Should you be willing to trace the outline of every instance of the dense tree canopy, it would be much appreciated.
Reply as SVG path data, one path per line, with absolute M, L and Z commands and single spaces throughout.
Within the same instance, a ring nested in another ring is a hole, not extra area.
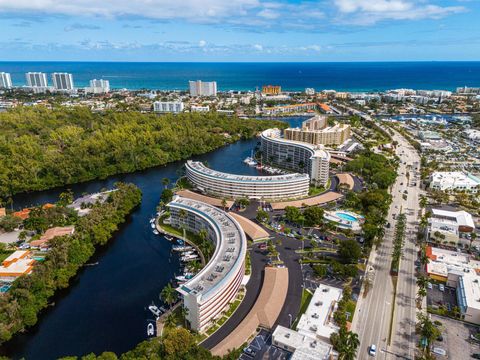
M 273 126 L 284 127 L 286 123 L 264 120 L 230 118 L 216 113 L 201 114 L 197 113 L 156 115 L 137 112 L 117 112 L 95 113 L 84 107 L 62 108 L 52 110 L 40 106 L 36 107 L 19 107 L 0 114 L 0 197 L 5 198 L 19 192 L 38 190 L 100 178 L 104 178 L 113 174 L 131 172 L 204 153 L 242 138 L 249 138 L 261 130 Z
M 68 287 L 70 279 L 76 274 L 78 270 L 93 254 L 97 245 L 103 245 L 110 239 L 113 232 L 117 230 L 120 223 L 124 222 L 126 216 L 141 202 L 141 192 L 137 187 L 131 184 L 124 184 L 118 183 L 116 191 L 110 193 L 108 200 L 103 204 L 95 205 L 87 215 L 78 219 L 75 226 L 75 233 L 71 236 L 56 237 L 49 242 L 50 248 L 44 261 L 36 264 L 31 275 L 22 276 L 13 282 L 12 287 L 9 292 L 0 297 L 0 343 L 10 339 L 13 334 L 37 323 L 37 314 L 47 306 L 50 297 L 54 295 L 56 290 Z M 42 214 L 38 213 L 35 217 L 40 218 Z
M 366 151 L 347 164 L 346 169 L 355 173 L 363 177 L 369 185 L 376 184 L 378 188 L 385 189 L 394 183 L 396 178 L 396 172 L 395 165 L 383 155 Z

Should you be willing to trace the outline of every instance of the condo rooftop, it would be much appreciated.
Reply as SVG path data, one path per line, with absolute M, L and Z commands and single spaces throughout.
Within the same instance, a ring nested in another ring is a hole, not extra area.
M 187 162 L 187 166 L 194 170 L 213 178 L 224 179 L 222 180 L 237 182 L 248 182 L 271 183 L 283 183 L 291 181 L 296 181 L 302 179 L 309 180 L 309 175 L 296 173 L 280 175 L 270 176 L 255 176 L 239 175 L 220 172 L 206 167 L 203 163 L 189 160 Z
M 179 287 L 178 291 L 196 295 L 203 300 L 216 293 L 213 290 L 223 282 L 228 277 L 227 275 L 238 267 L 242 265 L 246 252 L 246 236 L 238 222 L 225 212 L 213 206 L 198 201 L 177 196 L 167 205 L 171 208 L 183 209 L 188 212 L 192 212 L 207 220 L 214 229 L 216 234 L 217 241 L 215 251 L 212 257 L 208 263 L 197 275 L 187 282 Z

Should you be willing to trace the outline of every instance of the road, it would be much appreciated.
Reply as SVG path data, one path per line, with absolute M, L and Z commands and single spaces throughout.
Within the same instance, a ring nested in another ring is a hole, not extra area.
M 400 159 L 400 163 L 397 180 L 391 189 L 393 200 L 388 213 L 387 220 L 392 226 L 385 229 L 385 235 L 382 244 L 372 250 L 368 267 L 372 280 L 370 289 L 365 297 L 361 295 L 358 301 L 351 329 L 359 335 L 360 347 L 357 355 L 359 359 L 367 359 L 369 347 L 374 343 L 377 347 L 377 357 L 381 359 L 389 359 L 404 358 L 413 359 L 415 348 L 415 304 L 416 288 L 414 275 L 416 251 L 415 245 L 417 221 L 416 216 L 419 209 L 419 198 L 420 190 L 418 186 L 420 182 L 416 177 L 416 169 L 420 163 L 419 155 L 400 134 L 396 133 L 393 137 L 398 143 L 396 152 Z M 390 324 L 394 299 L 394 287 L 390 273 L 391 257 L 393 249 L 393 238 L 396 221 L 394 218 L 401 212 L 407 214 L 406 240 L 403 249 L 399 272 L 391 341 L 389 345 Z M 410 172 L 410 179 L 406 177 Z M 402 198 L 405 193 L 406 199 Z

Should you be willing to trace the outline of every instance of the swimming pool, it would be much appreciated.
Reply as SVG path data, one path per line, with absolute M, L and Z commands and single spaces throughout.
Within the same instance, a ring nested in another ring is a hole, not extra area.
M 340 218 L 344 220 L 351 221 L 351 222 L 359 220 L 357 218 L 349 214 L 342 212 L 336 212 L 335 214 Z
M 0 293 L 5 293 L 10 289 L 11 285 L 4 285 L 0 287 Z

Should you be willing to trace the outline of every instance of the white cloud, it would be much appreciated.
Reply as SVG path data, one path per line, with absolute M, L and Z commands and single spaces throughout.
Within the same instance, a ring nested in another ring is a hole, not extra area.
M 29 0 L 0 0 L 0 11 L 36 11 L 46 13 L 72 15 L 83 15 L 117 17 L 118 16 L 135 16 L 158 19 L 169 19 L 174 18 L 195 19 L 199 21 L 203 21 L 217 17 L 240 15 L 245 14 L 249 9 L 260 6 L 259 0 L 231 0 L 227 1 L 219 0 L 184 0 L 180 1 L 160 0 L 82 0 L 37 0 L 33 1 Z
M 332 23 L 368 25 L 384 20 L 413 20 L 429 18 L 437 19 L 466 10 L 461 6 L 446 6 L 434 5 L 434 0 L 304 0 L 294 3 L 284 0 L 184 0 L 180 1 L 160 0 L 0 0 L 0 15 L 8 16 L 32 16 L 45 19 L 45 15 L 59 15 L 99 18 L 120 18 L 149 19 L 163 21 L 184 21 L 192 23 L 210 24 L 255 32 L 282 31 L 288 30 L 317 32 L 330 29 Z
M 253 48 L 258 51 L 263 51 L 263 46 L 259 44 L 255 44 L 254 43 Z
M 384 20 L 402 20 L 437 19 L 456 13 L 462 12 L 466 10 L 463 6 L 441 6 L 429 4 L 426 0 L 417 1 L 403 0 L 332 0 L 341 15 L 341 22 L 352 23 L 360 25 L 369 25 Z
M 198 44 L 200 48 L 201 47 L 205 47 L 207 44 L 208 43 L 204 40 L 200 40 Z

